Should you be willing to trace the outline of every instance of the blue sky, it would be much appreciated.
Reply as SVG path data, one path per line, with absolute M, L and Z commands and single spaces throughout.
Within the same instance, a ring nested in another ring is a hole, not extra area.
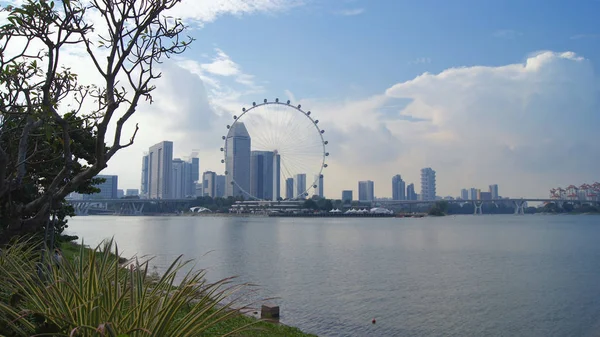
M 584 56 L 597 64 L 600 59 L 600 25 L 596 19 L 600 9 L 600 1 L 535 1 L 531 0 L 497 1 L 396 1 L 358 1 L 313 1 L 302 7 L 294 8 L 278 14 L 271 13 L 246 16 L 225 16 L 207 25 L 197 34 L 198 42 L 193 48 L 193 54 L 210 53 L 214 46 L 221 48 L 246 70 L 261 79 L 272 83 L 271 90 L 293 87 L 295 92 L 304 97 L 344 97 L 350 93 L 368 95 L 378 92 L 399 81 L 410 79 L 425 71 L 436 73 L 451 67 L 478 65 L 497 66 L 521 61 L 530 53 L 540 50 L 573 51 Z M 341 15 L 345 11 L 363 11 L 356 15 Z
M 223 173 L 220 149 L 225 128 L 242 107 L 265 98 L 290 99 L 312 112 L 326 131 L 330 163 L 325 172 L 325 196 L 339 199 L 342 189 L 357 190 L 358 180 L 374 179 L 376 196 L 391 197 L 391 177 L 397 174 L 418 186 L 420 168 L 431 167 L 437 171 L 439 196 L 458 196 L 461 188 L 486 188 L 491 184 L 499 184 L 501 196 L 547 197 L 549 188 L 600 181 L 600 146 L 596 136 L 600 120 L 600 81 L 597 70 L 600 64 L 600 0 L 512 0 L 423 0 L 419 1 L 385 0 L 185 0 L 170 13 L 190 23 L 190 34 L 197 39 L 188 52 L 162 65 L 163 78 L 157 82 L 153 105 L 141 105 L 130 124 L 139 123 L 140 129 L 135 145 L 114 157 L 105 173 L 119 175 L 120 188 L 139 188 L 142 153 L 160 140 L 173 140 L 175 156 L 183 157 L 197 150 L 202 169 Z M 69 51 L 62 56 L 84 82 L 94 83 L 98 78 L 82 52 Z

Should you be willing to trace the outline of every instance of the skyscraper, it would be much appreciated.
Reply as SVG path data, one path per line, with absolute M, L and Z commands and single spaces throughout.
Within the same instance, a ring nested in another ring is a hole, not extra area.
M 209 171 L 207 171 L 203 173 L 202 183 L 203 191 L 203 196 L 208 196 L 214 198 L 217 196 L 217 176 L 215 172 Z
M 494 184 L 489 186 L 489 191 L 491 195 L 491 199 L 494 200 L 495 200 L 499 199 L 498 186 L 497 184 Z
M 406 200 L 405 189 L 406 188 L 405 183 L 402 179 L 400 174 L 396 175 L 392 178 L 392 199 L 395 200 Z
M 226 139 L 226 196 L 242 196 L 247 198 L 250 191 L 250 183 L 251 139 L 243 122 L 235 122 L 231 128 Z
M 148 197 L 154 199 L 167 199 L 172 197 L 172 173 L 173 151 L 173 142 L 169 141 L 163 141 L 150 147 L 148 157 L 148 175 L 149 179 L 148 184 Z
M 185 190 L 184 179 L 184 170 L 185 170 L 184 166 L 185 162 L 179 158 L 174 158 L 172 164 L 172 172 L 171 176 L 172 180 L 171 189 L 172 193 L 171 198 L 179 199 L 184 198 L 185 193 L 184 188 Z
M 118 199 L 118 176 L 114 175 L 98 175 L 94 178 L 101 178 L 105 180 L 104 182 L 95 186 L 96 188 L 101 189 L 99 193 L 88 195 L 84 195 L 84 199 Z
M 323 175 L 315 175 L 314 178 L 315 183 L 316 187 L 314 192 L 314 196 L 315 195 L 321 198 L 324 198 L 324 192 L 323 179 L 324 179 Z
M 199 158 L 195 157 L 192 157 L 191 160 L 191 178 L 194 183 L 197 182 L 200 178 L 200 174 L 199 176 L 200 171 L 199 166 Z
M 413 183 L 412 183 L 407 186 L 407 200 L 417 200 L 417 195 L 415 191 L 415 188 Z
M 461 193 L 460 195 L 462 200 L 468 200 L 469 198 L 469 193 L 467 189 L 461 189 Z
M 216 197 L 221 197 L 221 198 L 225 196 L 226 184 L 226 179 L 225 175 L 217 175 L 216 180 Z
M 429 168 L 422 168 L 421 171 L 421 200 L 436 200 L 436 173 L 433 169 Z
M 293 199 L 295 197 L 294 194 L 294 179 L 292 178 L 287 178 L 286 181 L 286 191 L 285 198 L 289 200 L 289 199 Z
M 171 197 L 176 199 L 192 197 L 196 195 L 195 188 L 195 184 L 192 178 L 193 172 L 193 166 L 192 162 L 188 162 L 183 160 L 179 158 L 174 158 L 172 166 L 172 186 L 171 184 L 172 195 Z
M 265 200 L 277 200 L 280 196 L 280 155 L 278 155 L 276 151 L 251 151 L 251 163 L 250 194 L 257 198 Z
M 142 197 L 146 198 L 148 197 L 149 181 L 149 156 L 148 154 L 144 154 L 142 161 L 142 168 L 141 185 L 141 189 L 140 187 Z
M 374 199 L 374 182 L 369 180 L 367 181 L 359 181 L 358 186 L 358 200 L 361 201 L 373 201 Z
M 470 200 L 478 200 L 477 191 L 477 189 L 475 188 L 470 188 L 468 198 Z
M 353 191 L 351 190 L 343 190 L 342 193 L 342 200 L 344 203 L 348 203 L 352 201 L 353 199 Z
M 296 174 L 294 180 L 294 191 L 293 189 L 294 198 L 298 198 L 301 199 L 307 197 L 303 194 L 305 193 L 307 189 L 306 182 L 306 174 Z

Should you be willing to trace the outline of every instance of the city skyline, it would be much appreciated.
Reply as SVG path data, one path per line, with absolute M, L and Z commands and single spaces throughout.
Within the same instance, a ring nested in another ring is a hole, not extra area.
M 190 52 L 161 65 L 162 76 L 153 95 L 154 104 L 142 103 L 127 132 L 138 122 L 140 128 L 134 145 L 115 156 L 101 174 L 118 174 L 123 188 L 139 188 L 142 152 L 161 139 L 169 139 L 178 144 L 174 158 L 198 149 L 203 171 L 224 172 L 219 149 L 233 116 L 256 101 L 286 99 L 310 109 L 327 131 L 329 157 L 324 195 L 338 195 L 340 190 L 355 188 L 355 182 L 367 178 L 374 181 L 376 196 L 390 196 L 389 177 L 401 172 L 404 180 L 419 185 L 419 169 L 434 166 L 438 172 L 437 195 L 455 195 L 462 187 L 477 186 L 483 189 L 492 181 L 500 185 L 504 196 L 546 196 L 549 187 L 598 181 L 596 169 L 600 164 L 600 145 L 588 141 L 600 123 L 597 68 L 600 61 L 600 49 L 595 41 L 597 26 L 590 14 L 600 11 L 599 2 L 545 5 L 546 10 L 532 18 L 526 14 L 536 12 L 538 2 L 507 1 L 499 11 L 492 2 L 478 5 L 460 0 L 456 2 L 439 4 L 439 11 L 431 12 L 418 3 L 404 3 L 391 1 L 324 4 L 319 2 L 290 6 L 283 2 L 255 2 L 256 6 L 238 7 L 234 4 L 223 7 L 192 6 L 184 2 L 173 15 L 181 14 L 195 29 L 189 32 L 198 39 Z M 296 49 L 265 45 L 248 53 L 247 41 L 254 41 L 268 33 L 274 39 L 286 40 L 290 35 L 302 42 L 303 55 L 309 50 L 318 51 L 302 58 Z M 88 70 L 94 66 L 74 52 L 65 57 L 82 81 L 95 83 Z M 399 22 L 424 24 L 425 29 L 408 33 Z M 339 15 L 340 10 L 355 6 L 364 9 L 353 16 Z M 565 17 L 576 18 L 569 26 L 556 27 L 550 24 Z M 456 31 L 447 29 L 458 16 L 462 22 Z M 366 37 L 350 43 L 346 36 Z M 343 60 L 332 65 L 323 59 Z M 477 20 L 484 15 L 491 20 Z M 337 29 L 323 29 L 333 24 Z

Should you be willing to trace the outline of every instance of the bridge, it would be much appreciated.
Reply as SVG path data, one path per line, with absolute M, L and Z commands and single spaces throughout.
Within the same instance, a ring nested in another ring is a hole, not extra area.
M 372 202 L 373 206 L 378 205 L 384 206 L 401 205 L 409 205 L 432 204 L 442 201 L 449 203 L 461 204 L 462 205 L 472 203 L 474 206 L 474 215 L 483 214 L 482 207 L 483 203 L 491 203 L 497 206 L 498 203 L 513 203 L 515 211 L 514 214 L 524 214 L 527 202 L 532 202 L 555 203 L 561 206 L 566 203 L 579 203 L 600 204 L 600 200 L 588 201 L 583 200 L 561 199 L 535 198 L 508 198 L 504 199 L 476 200 L 388 200 L 374 201 Z
M 83 200 L 67 199 L 66 202 L 73 206 L 76 215 L 88 215 L 93 206 L 101 206 L 100 208 L 106 209 L 108 205 L 116 205 L 115 214 L 120 215 L 142 215 L 143 210 L 145 205 L 154 204 L 161 205 L 174 208 L 178 205 L 186 205 L 195 200 L 195 198 L 181 199 L 146 199 L 123 198 L 119 199 L 93 199 Z

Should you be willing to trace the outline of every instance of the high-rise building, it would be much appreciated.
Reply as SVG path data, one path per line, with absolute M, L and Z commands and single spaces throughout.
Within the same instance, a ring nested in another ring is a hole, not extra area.
M 231 128 L 226 139 L 226 196 L 242 196 L 248 199 L 250 190 L 251 162 L 251 138 L 243 122 L 235 122 Z
M 217 175 L 216 180 L 216 197 L 220 197 L 221 198 L 225 196 L 226 184 L 226 179 L 225 175 Z
M 342 200 L 344 203 L 348 203 L 352 201 L 353 199 L 353 191 L 351 190 L 343 190 L 342 193 Z
M 366 181 L 359 181 L 358 186 L 358 200 L 361 201 L 373 201 L 374 199 L 374 182 L 370 180 Z
M 118 193 L 118 176 L 114 175 L 98 175 L 94 178 L 101 178 L 105 180 L 104 182 L 94 186 L 101 191 L 98 193 L 88 195 L 84 195 L 83 199 L 115 199 L 119 198 Z
M 460 199 L 461 198 L 463 200 L 468 200 L 469 198 L 469 191 L 466 189 L 461 189 Z
M 407 186 L 407 200 L 417 200 L 417 196 L 413 182 Z
M 169 141 L 163 141 L 150 147 L 148 157 L 148 175 L 149 179 L 148 184 L 148 197 L 152 199 L 168 199 L 172 197 L 172 176 L 173 154 L 173 142 Z
M 139 190 L 137 189 L 126 189 L 125 195 L 128 196 L 139 196 Z
M 293 189 L 294 198 L 302 199 L 306 197 L 305 193 L 307 189 L 306 182 L 306 174 L 296 174 L 294 178 L 294 191 Z
M 125 191 L 122 189 L 117 189 L 117 198 L 123 198 L 125 195 Z
M 480 192 L 480 200 L 492 200 L 492 196 L 491 192 Z
M 209 171 L 207 171 L 203 173 L 202 183 L 203 187 L 203 192 L 202 196 L 208 196 L 214 198 L 217 196 L 217 176 L 215 172 Z
M 493 184 L 489 186 L 489 192 L 491 195 L 491 199 L 493 200 L 497 200 L 499 199 L 498 186 L 497 184 Z
M 436 173 L 433 169 L 429 168 L 422 168 L 421 171 L 421 199 L 426 201 L 431 200 L 436 200 Z
M 400 174 L 396 174 L 392 179 L 392 199 L 395 200 L 406 200 L 405 187 L 406 189 L 405 183 L 402 179 Z
M 250 194 L 254 197 L 265 200 L 278 200 L 280 196 L 280 155 L 275 151 L 251 151 L 251 161 L 250 170 L 251 174 L 250 183 Z
M 285 198 L 289 200 L 290 199 L 294 199 L 294 179 L 292 178 L 287 178 L 286 181 L 286 191 Z
M 178 199 L 184 198 L 185 192 L 185 187 L 184 183 L 185 179 L 185 162 L 179 158 L 175 158 L 172 162 L 172 171 L 171 176 L 172 180 L 171 187 L 171 198 Z
M 481 189 L 476 189 L 476 199 L 474 200 L 481 200 Z
M 194 183 L 200 180 L 200 175 L 199 162 L 199 158 L 195 157 L 192 157 L 190 162 L 191 164 L 191 178 Z
M 324 188 L 323 183 L 324 177 L 321 173 L 321 175 L 315 175 L 314 178 L 315 184 L 316 186 L 313 194 L 321 198 L 324 198 Z
M 477 189 L 475 188 L 470 188 L 468 194 L 468 200 L 477 200 Z
M 148 154 L 144 154 L 142 161 L 142 171 L 141 182 L 141 186 L 140 190 L 143 197 L 148 197 L 149 181 L 149 156 Z

